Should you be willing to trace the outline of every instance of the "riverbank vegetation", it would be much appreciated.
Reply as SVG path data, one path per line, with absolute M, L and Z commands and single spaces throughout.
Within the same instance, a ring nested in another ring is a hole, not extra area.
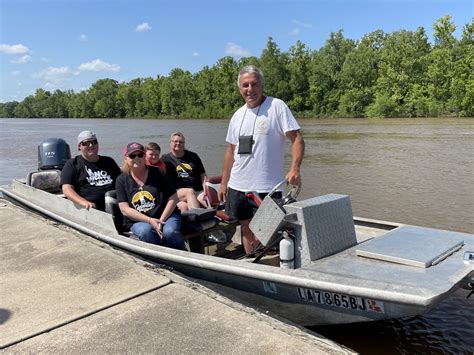
M 57 90 L 53 92 L 40 89 L 20 102 L 0 103 L 0 117 L 116 118 L 228 118 L 243 102 L 238 92 L 236 80 L 239 68 L 250 63 L 260 66 L 265 74 L 265 94 L 284 99 L 297 117 L 432 117 L 441 116 L 474 117 L 474 25 L 472 21 L 463 27 L 461 38 L 454 37 L 456 26 L 448 15 L 434 22 L 433 44 L 429 42 L 423 26 L 414 31 L 401 30 L 389 33 L 378 30 L 365 35 L 359 40 L 345 38 L 342 30 L 330 34 L 324 46 L 318 50 L 311 50 L 299 40 L 286 52 L 280 50 L 271 36 L 260 56 L 244 58 L 237 61 L 231 57 L 223 57 L 210 67 L 206 66 L 195 74 L 179 68 L 173 69 L 168 76 L 158 76 L 154 78 L 137 78 L 127 82 L 105 79 L 98 80 L 89 89 L 79 92 Z

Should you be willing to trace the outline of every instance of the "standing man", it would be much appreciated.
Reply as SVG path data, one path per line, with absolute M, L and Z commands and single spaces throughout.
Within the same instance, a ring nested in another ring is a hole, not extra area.
M 246 192 L 255 191 L 263 198 L 271 189 L 285 178 L 284 171 L 285 136 L 292 142 L 292 159 L 291 166 L 286 176 L 289 184 L 296 185 L 301 184 L 300 168 L 304 153 L 304 140 L 297 122 L 286 104 L 282 100 L 263 95 L 264 79 L 262 71 L 254 65 L 247 65 L 239 71 L 238 81 L 239 91 L 246 103 L 234 113 L 229 125 L 226 140 L 228 144 L 224 157 L 222 179 L 219 195 L 220 201 L 226 201 L 226 213 L 233 218 L 239 220 L 242 229 L 243 245 L 246 253 L 250 253 L 258 246 L 259 242 L 249 228 L 249 224 L 254 214 L 254 208 L 246 196 Z
M 61 179 L 62 190 L 64 194 L 69 200 L 86 208 L 86 209 L 95 208 L 101 210 L 105 210 L 105 192 L 115 189 L 115 182 L 121 171 L 119 167 L 112 158 L 98 155 L 99 148 L 99 144 L 95 134 L 90 131 L 84 131 L 79 134 L 77 139 L 78 149 L 81 154 L 67 161 L 62 170 Z

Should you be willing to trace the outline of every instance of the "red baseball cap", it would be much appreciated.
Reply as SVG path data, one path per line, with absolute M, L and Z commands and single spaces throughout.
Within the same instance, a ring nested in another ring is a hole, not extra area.
M 124 156 L 128 156 L 133 153 L 136 152 L 140 152 L 145 153 L 145 149 L 144 146 L 139 143 L 133 142 L 132 143 L 128 143 L 124 148 Z

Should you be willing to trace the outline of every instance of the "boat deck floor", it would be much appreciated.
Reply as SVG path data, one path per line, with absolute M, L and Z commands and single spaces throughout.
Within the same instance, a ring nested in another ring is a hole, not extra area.
M 224 258 L 236 260 L 244 260 L 248 262 L 252 262 L 254 258 L 245 258 L 245 252 L 242 245 L 233 241 L 226 243 L 212 243 L 204 242 L 203 250 L 204 254 Z M 387 228 L 377 228 L 366 226 L 356 226 L 356 230 L 357 242 L 359 243 L 381 235 L 387 232 Z M 261 259 L 260 263 L 275 266 L 279 266 L 278 255 L 268 255 Z

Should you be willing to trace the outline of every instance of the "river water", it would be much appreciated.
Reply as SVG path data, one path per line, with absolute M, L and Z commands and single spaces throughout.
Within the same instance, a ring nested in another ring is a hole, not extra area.
M 474 119 L 395 119 L 379 121 L 338 119 L 334 120 L 304 120 L 300 122 L 306 143 L 306 153 L 302 168 L 303 186 L 299 199 L 330 193 L 346 194 L 350 196 L 354 215 L 358 216 L 463 232 L 474 233 Z M 77 133 L 90 128 L 97 134 L 100 144 L 100 154 L 112 156 L 121 165 L 124 144 L 133 141 L 144 143 L 155 141 L 162 145 L 162 152 L 167 152 L 169 135 L 175 131 L 182 131 L 186 138 L 186 147 L 200 155 L 209 175 L 220 175 L 228 120 L 220 120 L 57 119 L 0 119 L 1 130 L 0 135 L 0 184 L 7 184 L 13 177 L 26 177 L 27 173 L 37 168 L 37 146 L 44 138 L 59 137 L 65 139 L 71 147 L 71 153 L 75 154 Z M 339 326 L 311 328 L 315 331 L 364 354 L 436 353 L 471 354 L 474 348 L 474 325 L 472 321 L 474 298 L 465 300 L 466 292 L 458 291 L 424 316 L 398 320 Z

